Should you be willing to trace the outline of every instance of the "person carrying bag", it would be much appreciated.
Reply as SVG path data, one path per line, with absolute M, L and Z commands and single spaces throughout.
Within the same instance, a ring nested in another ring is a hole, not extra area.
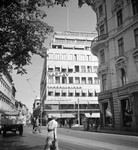
M 56 120 L 54 119 L 57 119 L 53 116 L 51 116 L 51 120 L 48 122 L 47 127 L 47 134 L 46 141 L 45 145 L 44 150 L 59 150 L 58 147 L 57 134 L 57 130 L 58 124 Z

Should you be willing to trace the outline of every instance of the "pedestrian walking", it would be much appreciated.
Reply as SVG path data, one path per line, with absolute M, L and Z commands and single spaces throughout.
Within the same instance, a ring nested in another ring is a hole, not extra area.
M 57 132 L 58 122 L 56 121 L 56 117 L 55 116 L 51 116 L 51 120 L 48 122 L 47 127 L 47 134 L 46 141 L 45 145 L 44 150 L 59 150 L 58 147 Z
M 34 125 L 33 133 L 36 133 L 37 130 L 40 134 L 41 133 L 39 120 L 39 117 L 36 117 L 36 119 Z

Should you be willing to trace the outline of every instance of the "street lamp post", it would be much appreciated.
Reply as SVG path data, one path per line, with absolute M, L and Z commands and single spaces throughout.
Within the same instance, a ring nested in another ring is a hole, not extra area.
M 78 125 L 80 125 L 80 115 L 79 102 L 79 97 L 78 99 Z

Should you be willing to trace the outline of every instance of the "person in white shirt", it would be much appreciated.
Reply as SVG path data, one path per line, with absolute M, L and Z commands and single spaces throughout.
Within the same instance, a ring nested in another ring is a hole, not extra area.
M 44 149 L 45 150 L 59 150 L 58 147 L 57 132 L 58 122 L 56 121 L 56 117 L 55 116 L 51 116 L 51 120 L 48 122 L 47 127 L 47 132 L 46 143 Z

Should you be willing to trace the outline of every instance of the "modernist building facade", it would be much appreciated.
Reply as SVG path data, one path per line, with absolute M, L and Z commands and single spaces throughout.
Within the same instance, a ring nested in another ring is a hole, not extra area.
M 100 88 L 101 92 L 99 94 L 98 98 L 100 106 L 101 116 L 101 124 L 102 128 L 110 128 L 118 130 L 138 130 L 138 0 L 114 0 L 110 1 L 100 0 L 95 0 L 92 5 L 92 7 L 96 14 L 97 18 L 97 25 L 98 37 L 93 40 L 91 48 L 92 53 L 98 57 L 99 61 L 98 74 L 100 81 Z
M 51 41 L 49 50 L 47 52 L 47 59 L 45 59 L 42 76 L 41 80 L 40 91 L 40 96 L 42 101 L 45 105 L 45 110 L 49 115 L 53 113 L 57 115 L 60 118 L 67 117 L 71 117 L 78 116 L 78 120 L 80 119 L 81 124 L 81 117 L 85 114 L 88 118 L 88 116 L 93 115 L 93 117 L 98 117 L 99 109 L 98 98 L 97 96 L 99 92 L 99 80 L 97 76 L 97 72 L 98 62 L 97 57 L 92 54 L 90 50 L 91 42 L 95 35 L 90 33 L 72 32 L 67 31 L 65 32 L 56 32 L 53 37 L 52 41 Z

